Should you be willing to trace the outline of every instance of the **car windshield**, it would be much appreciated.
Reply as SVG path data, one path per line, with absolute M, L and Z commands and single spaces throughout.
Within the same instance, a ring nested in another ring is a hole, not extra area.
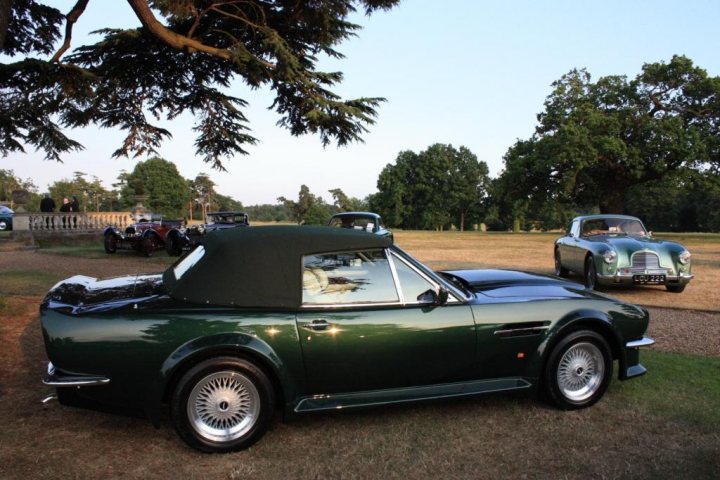
M 227 214 L 219 215 L 209 215 L 208 224 L 219 223 L 245 223 L 245 216 L 241 215 Z
M 346 216 L 342 217 L 335 217 L 331 219 L 329 226 L 334 227 L 346 228 L 350 229 L 361 230 L 369 232 L 373 232 L 375 228 L 375 219 L 368 217 L 355 217 Z
M 640 221 L 636 219 L 620 218 L 602 218 L 598 219 L 587 220 L 583 223 L 582 232 L 582 236 L 605 235 L 622 235 L 647 236 L 647 233 Z

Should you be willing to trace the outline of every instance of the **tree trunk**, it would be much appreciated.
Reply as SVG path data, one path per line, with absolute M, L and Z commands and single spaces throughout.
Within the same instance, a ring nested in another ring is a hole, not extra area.
M 624 189 L 615 189 L 615 190 L 606 192 L 604 198 L 599 201 L 600 212 L 604 214 L 624 214 Z
M 0 51 L 3 51 L 8 28 L 9 28 L 9 24 L 13 0 L 0 0 Z
M 464 219 L 465 217 L 464 212 L 461 212 L 460 219 L 460 230 L 461 232 L 464 231 Z

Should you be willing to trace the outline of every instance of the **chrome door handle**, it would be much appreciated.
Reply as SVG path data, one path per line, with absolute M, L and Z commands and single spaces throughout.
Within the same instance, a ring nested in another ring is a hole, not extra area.
M 313 331 L 321 331 L 327 329 L 330 325 L 326 320 L 322 319 L 316 319 L 308 323 L 303 324 L 303 328 Z

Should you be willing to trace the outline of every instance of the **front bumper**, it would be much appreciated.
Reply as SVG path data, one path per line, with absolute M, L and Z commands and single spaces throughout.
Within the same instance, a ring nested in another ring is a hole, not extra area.
M 621 369 L 619 373 L 620 380 L 624 380 L 643 375 L 648 371 L 639 361 L 639 348 L 653 345 L 655 342 L 651 337 L 644 336 L 640 339 L 630 341 L 625 344 L 625 357 L 624 362 L 621 363 Z
M 686 274 L 682 273 L 678 275 L 667 275 L 666 270 L 660 270 L 658 271 L 652 271 L 632 273 L 621 273 L 617 272 L 611 275 L 597 275 L 598 283 L 605 286 L 616 285 L 625 285 L 642 284 L 635 281 L 635 276 L 643 275 L 647 277 L 659 275 L 663 275 L 665 278 L 665 283 L 647 283 L 649 284 L 672 285 L 686 285 L 694 278 L 694 274 Z
M 47 372 L 43 379 L 43 384 L 59 388 L 64 387 L 76 387 L 99 386 L 108 384 L 111 380 L 107 377 L 91 375 L 70 375 L 57 372 L 52 362 L 48 362 Z

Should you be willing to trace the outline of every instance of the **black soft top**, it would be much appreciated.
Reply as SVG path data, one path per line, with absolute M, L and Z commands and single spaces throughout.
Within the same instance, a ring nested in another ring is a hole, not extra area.
M 304 255 L 379 248 L 385 248 L 393 244 L 391 239 L 366 232 L 326 227 L 284 226 L 270 226 L 223 230 L 209 233 L 201 242 L 205 252 L 199 261 L 176 279 L 175 267 L 182 264 L 183 258 L 163 273 L 163 282 L 171 297 L 181 301 L 221 306 L 254 307 L 280 309 L 298 309 L 302 301 L 302 259 Z

